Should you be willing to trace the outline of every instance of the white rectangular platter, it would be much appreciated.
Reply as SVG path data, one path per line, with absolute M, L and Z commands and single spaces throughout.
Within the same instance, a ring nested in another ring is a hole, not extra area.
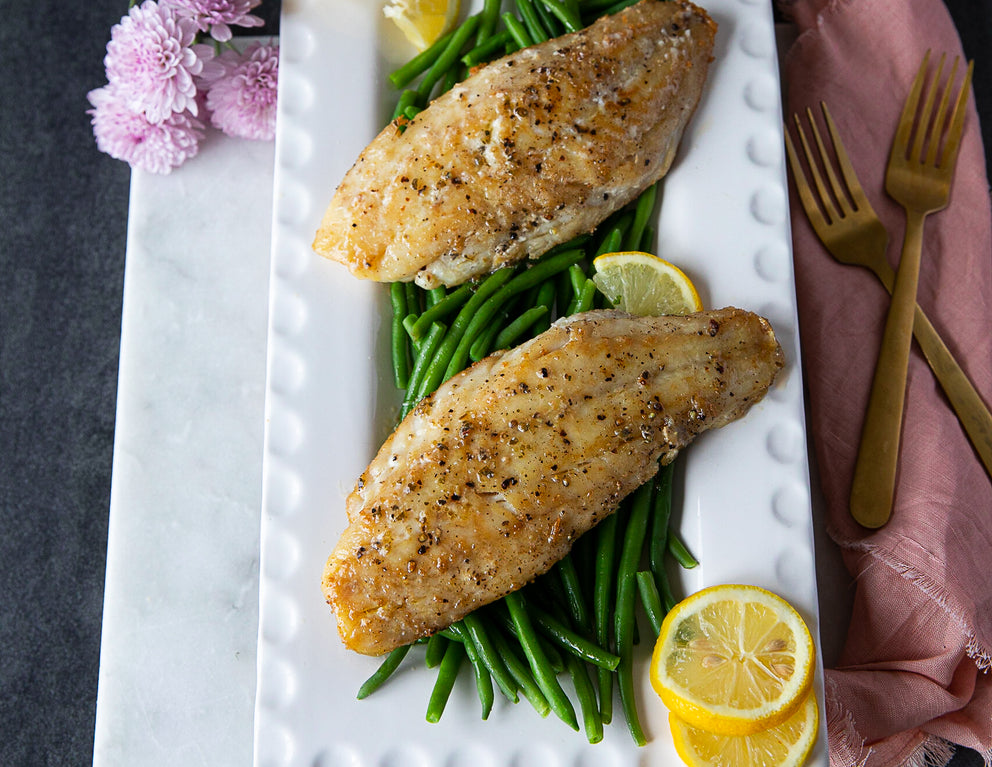
M 526 702 L 515 705 L 499 699 L 487 722 L 481 719 L 471 674 L 462 675 L 440 723 L 428 724 L 424 717 L 434 675 L 413 652 L 389 684 L 363 702 L 354 695 L 379 662 L 344 650 L 320 590 L 321 568 L 345 524 L 344 499 L 392 426 L 397 398 L 389 371 L 388 300 L 383 286 L 355 280 L 341 267 L 312 254 L 310 245 L 324 208 L 342 176 L 383 125 L 395 95 L 385 78 L 398 57 L 378 0 L 284 0 L 274 201 L 261 537 L 260 611 L 254 757 L 256 767 L 608 767 L 680 764 L 669 737 L 666 712 L 651 690 L 644 668 L 651 642 L 639 646 L 640 709 L 650 745 L 636 748 L 619 716 L 597 746 L 553 718 L 540 719 Z M 734 305 L 760 312 L 771 320 L 786 353 L 787 367 L 768 396 L 741 421 L 702 437 L 686 451 L 680 483 L 679 529 L 702 565 L 683 574 L 678 590 L 683 594 L 720 582 L 752 583 L 772 589 L 793 602 L 819 635 L 804 414 L 782 138 L 782 114 L 771 4 L 765 0 L 708 0 L 704 5 L 719 25 L 715 57 L 702 101 L 664 185 L 656 228 L 659 254 L 681 266 L 696 283 L 707 306 Z M 827 765 L 825 735 L 821 735 L 810 764 Z

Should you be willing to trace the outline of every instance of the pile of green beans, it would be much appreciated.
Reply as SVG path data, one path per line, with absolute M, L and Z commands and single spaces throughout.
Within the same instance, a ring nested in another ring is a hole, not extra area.
M 512 704 L 524 697 L 543 718 L 553 713 L 574 730 L 581 728 L 576 710 L 559 679 L 567 674 L 588 742 L 599 742 L 612 719 L 615 689 L 632 739 L 640 746 L 646 742 L 634 700 L 633 653 L 639 638 L 638 603 L 657 637 L 663 616 L 676 602 L 668 575 L 669 561 L 689 569 L 697 564 L 670 526 L 673 464 L 660 467 L 657 475 L 622 502 L 617 510 L 577 542 L 570 554 L 534 582 L 425 639 L 392 651 L 360 689 L 357 697 L 364 698 L 386 682 L 415 645 L 422 646 L 425 666 L 438 669 L 425 718 L 437 723 L 466 660 L 471 667 L 484 720 L 494 708 L 497 691 Z M 451 289 L 424 290 L 409 282 L 389 285 L 392 320 L 391 356 L 396 387 L 404 391 L 401 418 L 451 376 L 493 352 L 513 346 L 546 330 L 555 318 L 605 306 L 591 277 L 592 263 L 598 254 L 622 250 L 650 250 L 654 235 L 649 226 L 658 195 L 654 186 L 602 223 L 595 234 L 566 242 L 531 262 L 502 268 L 479 280 Z M 469 68 L 500 55 L 581 28 L 599 16 L 619 10 L 636 0 L 515 0 L 517 13 L 503 13 L 501 0 L 484 0 L 484 7 L 390 76 L 391 83 L 402 91 L 392 118 L 401 126 L 435 97 L 465 76 Z
M 636 744 L 646 742 L 634 701 L 633 655 L 639 632 L 636 617 L 639 603 L 655 637 L 664 615 L 676 602 L 668 575 L 668 562 L 691 568 L 696 562 L 670 526 L 673 468 L 670 464 L 622 503 L 617 511 L 579 541 L 570 555 L 524 589 L 474 613 L 424 641 L 426 665 L 439 671 L 428 705 L 427 721 L 437 722 L 466 659 L 474 676 L 484 719 L 493 709 L 496 691 L 515 704 L 523 695 L 542 717 L 552 713 L 576 730 L 580 719 L 557 677 L 568 674 L 588 741 L 598 743 L 612 718 L 615 689 L 629 730 Z M 392 358 L 397 387 L 405 391 L 401 417 L 451 376 L 490 353 L 538 335 L 556 318 L 606 305 L 591 277 L 595 256 L 614 250 L 649 250 L 653 234 L 646 225 L 657 198 L 657 187 L 648 188 L 638 199 L 606 220 L 594 234 L 566 242 L 533 261 L 499 270 L 475 282 L 448 289 L 424 290 L 409 282 L 389 285 L 392 312 Z M 362 698 L 384 683 L 411 649 L 407 645 L 388 655 L 379 670 L 361 687 Z

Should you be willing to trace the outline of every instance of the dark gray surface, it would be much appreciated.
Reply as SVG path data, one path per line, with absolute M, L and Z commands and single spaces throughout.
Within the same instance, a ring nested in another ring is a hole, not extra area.
M 0 346 L 0 666 L 0 766 L 81 765 L 91 763 L 106 548 L 129 177 L 128 168 L 96 151 L 86 113 L 85 92 L 104 83 L 102 60 L 110 28 L 127 8 L 125 0 L 66 3 L 3 0 L 0 30 Z M 988 2 L 951 2 L 970 54 L 981 57 L 975 76 L 987 146 L 991 145 L 989 58 L 992 11 Z M 979 766 L 976 754 L 958 757 L 956 767 Z M 267 0 L 262 12 L 275 22 L 279 3 Z
M 101 618 L 114 417 L 129 172 L 126 166 L 96 153 L 86 113 L 85 91 L 103 84 L 102 58 L 110 25 L 120 17 L 120 5 L 113 3 L 4 2 L 0 32 L 0 277 L 0 509 L 0 765 L 83 765 L 91 760 Z

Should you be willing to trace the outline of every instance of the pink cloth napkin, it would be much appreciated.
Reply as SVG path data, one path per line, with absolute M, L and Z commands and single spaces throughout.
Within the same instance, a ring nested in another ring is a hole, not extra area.
M 911 358 L 895 510 L 889 524 L 876 532 L 863 529 L 848 516 L 848 498 L 863 416 L 888 302 L 887 294 L 870 271 L 836 263 L 813 233 L 793 189 L 792 220 L 803 354 L 808 384 L 812 436 L 824 494 L 827 531 L 840 548 L 855 589 L 849 632 L 837 666 L 826 671 L 828 734 L 831 765 L 944 765 L 957 744 L 976 749 L 992 764 L 992 483 L 916 345 Z M 787 0 L 779 5 L 801 32 L 784 61 L 787 116 L 827 102 L 867 194 L 890 233 L 889 261 L 898 264 L 905 224 L 905 212 L 884 193 L 885 163 L 903 103 L 926 49 L 962 56 L 960 40 L 943 3 L 938 0 Z M 977 113 L 971 101 L 949 207 L 926 218 L 919 301 L 988 404 L 992 402 L 992 240 L 989 190 Z

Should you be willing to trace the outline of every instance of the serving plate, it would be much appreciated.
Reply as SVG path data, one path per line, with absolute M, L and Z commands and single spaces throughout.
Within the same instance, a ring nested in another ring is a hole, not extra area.
M 396 96 L 385 77 L 401 57 L 392 28 L 375 0 L 283 0 L 281 28 L 281 63 L 275 174 L 262 501 L 260 603 L 254 757 L 256 767 L 528 767 L 607 767 L 680 764 L 668 734 L 666 712 L 651 690 L 644 668 L 650 642 L 639 648 L 640 709 L 650 745 L 636 748 L 619 716 L 596 746 L 552 717 L 540 719 L 526 701 L 513 705 L 499 698 L 488 721 L 481 720 L 471 674 L 462 674 L 440 723 L 431 725 L 424 718 L 434 674 L 414 651 L 385 687 L 362 702 L 354 694 L 379 662 L 344 650 L 319 588 L 323 565 L 345 524 L 344 498 L 394 424 L 398 397 L 389 374 L 388 297 L 382 286 L 354 279 L 341 267 L 312 254 L 310 243 L 335 186 L 362 149 L 382 128 Z M 818 635 L 818 622 L 804 414 L 782 141 L 782 117 L 772 10 L 767 0 L 710 0 L 704 5 L 719 25 L 715 55 L 704 96 L 664 185 L 656 228 L 659 253 L 689 273 L 707 306 L 733 305 L 757 311 L 770 319 L 785 350 L 787 365 L 770 394 L 741 421 L 697 439 L 681 460 L 676 516 L 683 537 L 702 564 L 680 574 L 679 591 L 686 594 L 720 581 L 754 583 L 778 592 L 795 604 Z M 826 765 L 825 735 L 810 762 Z

